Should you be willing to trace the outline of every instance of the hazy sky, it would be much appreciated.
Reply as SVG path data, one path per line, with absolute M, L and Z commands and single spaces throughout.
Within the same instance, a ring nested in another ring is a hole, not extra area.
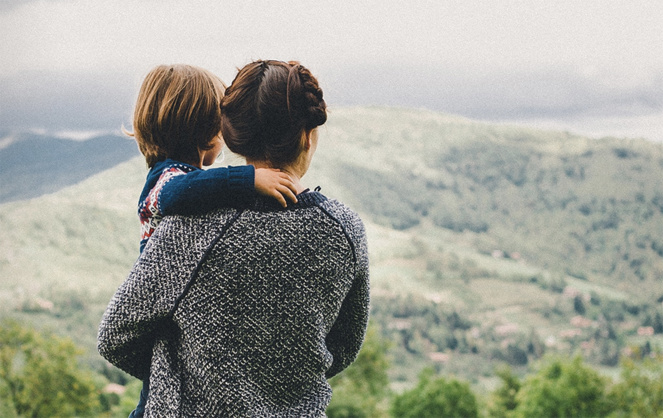
M 663 1 L 605 0 L 518 1 L 514 0 L 312 1 L 277 1 L 61 0 L 19 1 L 3 0 L 0 6 L 0 93 L 0 127 L 13 128 L 40 127 L 51 129 L 111 128 L 130 123 L 131 110 L 140 82 L 149 69 L 161 63 L 188 63 L 208 68 L 230 83 L 237 68 L 257 58 L 301 61 L 318 76 L 330 106 L 368 104 L 422 107 L 484 120 L 528 121 L 543 126 L 564 127 L 584 133 L 646 136 L 663 140 Z

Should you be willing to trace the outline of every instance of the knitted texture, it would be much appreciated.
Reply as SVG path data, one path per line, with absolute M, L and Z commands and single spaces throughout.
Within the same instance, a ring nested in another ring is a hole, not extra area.
M 253 206 L 242 210 L 224 209 L 196 217 L 166 217 L 152 236 L 129 276 L 111 300 L 100 325 L 98 344 L 99 352 L 116 366 L 141 379 L 149 376 L 150 390 L 145 416 L 303 417 L 322 416 L 331 398 L 331 389 L 326 379 L 343 370 L 355 359 L 364 337 L 369 311 L 368 255 L 363 224 L 356 214 L 343 205 L 313 192 L 298 195 L 299 202 L 285 210 L 267 199 L 259 198 Z

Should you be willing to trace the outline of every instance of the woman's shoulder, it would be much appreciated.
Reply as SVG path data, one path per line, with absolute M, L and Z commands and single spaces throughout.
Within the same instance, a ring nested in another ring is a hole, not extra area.
M 319 204 L 320 208 L 322 209 L 339 222 L 343 227 L 345 229 L 352 233 L 352 235 L 358 237 L 365 234 L 364 225 L 362 220 L 358 213 L 345 204 L 335 199 L 327 199 Z
M 359 214 L 344 203 L 336 199 L 327 198 L 319 204 L 320 206 L 329 211 L 333 211 L 333 212 L 346 217 L 359 218 Z

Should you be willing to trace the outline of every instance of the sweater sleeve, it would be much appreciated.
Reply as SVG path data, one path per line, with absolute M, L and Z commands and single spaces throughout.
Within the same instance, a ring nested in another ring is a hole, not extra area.
M 215 225 L 199 225 L 194 218 L 169 217 L 162 222 L 164 227 L 156 230 L 126 279 L 113 296 L 103 316 L 99 329 L 97 347 L 100 354 L 118 368 L 140 379 L 148 378 L 154 343 L 158 340 L 170 338 L 178 332 L 172 320 L 172 314 L 178 298 L 182 295 L 191 276 L 214 234 L 205 231 Z
M 100 325 L 97 343 L 98 352 L 112 364 L 133 376 L 143 380 L 148 377 L 152 354 L 152 348 L 156 340 L 159 329 L 165 329 L 166 311 L 155 311 L 147 309 L 138 296 L 142 289 L 134 270 L 111 300 L 105 312 Z
M 185 175 L 174 176 L 161 187 L 159 198 L 159 208 L 162 215 L 190 215 L 203 213 L 221 207 L 226 207 L 238 202 L 253 198 L 255 194 L 254 178 L 256 173 L 252 165 L 213 168 L 206 170 L 195 170 Z
M 349 232 L 350 241 L 354 241 L 355 259 L 355 276 L 351 287 L 342 304 L 339 314 L 326 339 L 327 347 L 333 357 L 333 364 L 326 374 L 327 379 L 334 376 L 350 365 L 355 359 L 358 354 L 363 342 L 368 322 L 370 305 L 369 286 L 369 264 L 366 238 L 362 222 L 356 217 L 354 221 L 354 226 Z

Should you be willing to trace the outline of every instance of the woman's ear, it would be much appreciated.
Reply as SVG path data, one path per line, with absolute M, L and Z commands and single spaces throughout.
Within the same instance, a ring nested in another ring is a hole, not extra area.
M 311 148 L 313 139 L 312 132 L 313 134 L 313 130 L 308 131 L 304 130 L 302 133 L 302 142 L 304 150 L 307 151 Z

